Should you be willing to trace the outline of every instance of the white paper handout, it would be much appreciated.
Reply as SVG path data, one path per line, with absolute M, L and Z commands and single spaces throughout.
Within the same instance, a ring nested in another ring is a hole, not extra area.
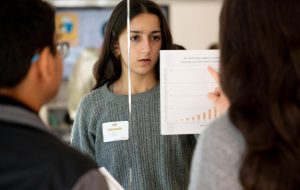
M 100 169 L 99 167 L 99 170 L 103 175 L 104 176 L 106 181 L 108 185 L 109 190 L 124 190 L 124 189 L 114 177 L 107 171 L 105 167 L 101 167 Z
M 212 92 L 218 86 L 208 71 L 208 65 L 218 70 L 219 64 L 219 50 L 160 50 L 160 79 L 161 91 L 160 95 L 161 113 L 161 134 L 164 135 L 187 134 L 197 134 L 202 133 L 205 128 L 212 120 L 216 118 L 218 114 L 212 103 L 208 100 L 207 96 L 208 92 Z

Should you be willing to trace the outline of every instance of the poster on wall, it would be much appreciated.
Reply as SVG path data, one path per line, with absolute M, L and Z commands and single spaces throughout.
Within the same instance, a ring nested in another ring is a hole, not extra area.
M 64 66 L 63 79 L 69 80 L 73 72 L 74 65 L 86 54 L 86 51 L 93 52 L 98 52 L 102 45 L 105 29 L 106 24 L 110 16 L 112 11 L 111 6 L 106 8 L 57 8 L 56 21 L 56 30 L 59 34 L 59 40 L 60 42 L 64 41 L 70 43 L 70 51 L 67 57 L 63 60 Z
M 79 44 L 79 40 L 78 29 L 79 25 L 78 20 L 78 14 L 75 13 L 61 12 L 56 14 L 56 30 L 59 35 L 59 40 L 62 41 L 67 41 L 72 46 L 78 46 Z

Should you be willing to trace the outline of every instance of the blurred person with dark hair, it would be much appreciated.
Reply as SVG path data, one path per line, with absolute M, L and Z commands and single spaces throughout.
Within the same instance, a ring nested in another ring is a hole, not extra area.
M 178 44 L 173 44 L 173 49 L 176 50 L 185 50 L 187 49 L 183 46 Z
M 208 48 L 208 49 L 212 50 L 219 49 L 219 44 L 217 43 L 213 43 L 209 45 Z
M 300 1 L 292 0 L 281 1 L 267 0 L 263 1 L 259 0 L 244 1 L 240 0 L 225 0 L 220 19 L 220 35 L 221 55 L 220 82 L 224 94 L 220 93 L 215 100 L 227 96 L 230 104 L 227 112 L 209 126 L 199 140 L 194 154 L 189 189 L 232 190 L 240 189 L 249 190 L 297 190 L 300 186 L 300 91 L 299 85 L 300 81 Z M 224 101 L 215 101 L 216 105 Z
M 68 47 L 65 43 L 57 43 L 55 28 L 55 13 L 54 8 L 47 3 L 41 0 L 10 0 L 8 1 L 0 1 L 0 105 L 0 141 L 1 159 L 0 170 L 0 189 L 56 189 L 107 189 L 106 183 L 103 176 L 99 172 L 95 163 L 77 151 L 67 146 L 57 138 L 50 133 L 38 115 L 40 108 L 46 103 L 53 98 L 58 90 L 62 75 L 62 57 L 67 53 Z

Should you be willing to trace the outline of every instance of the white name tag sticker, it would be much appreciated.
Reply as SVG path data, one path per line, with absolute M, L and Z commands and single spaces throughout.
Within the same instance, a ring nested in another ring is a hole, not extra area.
M 128 140 L 129 136 L 129 125 L 128 121 L 117 121 L 113 122 L 102 123 L 103 135 L 103 142 L 108 142 L 117 141 Z

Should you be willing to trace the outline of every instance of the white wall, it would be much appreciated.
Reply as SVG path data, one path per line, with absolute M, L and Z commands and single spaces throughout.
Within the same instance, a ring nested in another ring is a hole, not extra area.
M 197 0 L 193 1 L 169 1 L 170 21 L 170 25 L 172 34 L 175 42 L 184 46 L 188 49 L 206 49 L 211 43 L 219 41 L 218 40 L 219 20 L 219 16 L 222 4 L 222 0 Z

